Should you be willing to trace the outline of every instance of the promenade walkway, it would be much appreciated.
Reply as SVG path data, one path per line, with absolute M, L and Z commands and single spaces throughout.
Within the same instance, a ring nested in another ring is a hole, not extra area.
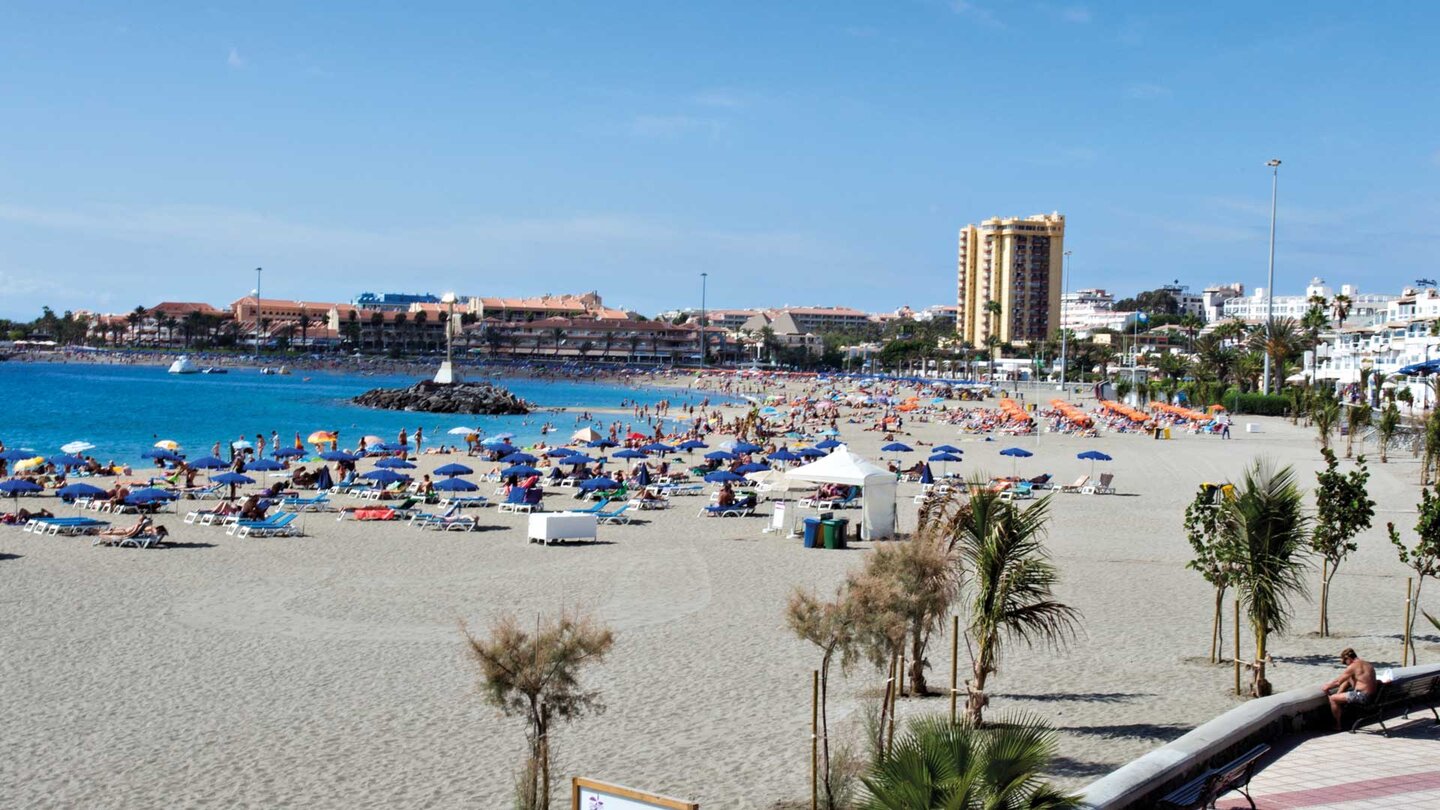
M 1252 777 L 1251 793 L 1259 810 L 1291 810 L 1297 808 L 1333 810 L 1359 810 L 1363 808 L 1390 808 L 1397 810 L 1440 808 L 1440 728 L 1427 710 L 1390 724 L 1391 737 L 1383 737 L 1375 726 L 1355 734 L 1344 733 L 1304 738 L 1268 758 L 1268 763 Z M 1224 810 L 1250 807 L 1238 793 L 1228 794 L 1217 806 Z

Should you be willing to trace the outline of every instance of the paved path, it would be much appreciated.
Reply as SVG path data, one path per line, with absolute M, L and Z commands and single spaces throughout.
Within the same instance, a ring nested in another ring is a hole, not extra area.
M 1389 724 L 1393 732 L 1389 738 L 1380 735 L 1376 726 L 1374 733 L 1338 734 L 1306 738 L 1282 752 L 1251 779 L 1251 793 L 1259 810 L 1290 810 L 1294 808 L 1323 808 L 1327 810 L 1359 810 L 1363 808 L 1390 808 L 1400 810 L 1440 808 L 1440 727 L 1427 712 L 1412 715 L 1412 720 Z M 1217 805 L 1223 810 L 1250 807 L 1239 794 L 1231 793 Z

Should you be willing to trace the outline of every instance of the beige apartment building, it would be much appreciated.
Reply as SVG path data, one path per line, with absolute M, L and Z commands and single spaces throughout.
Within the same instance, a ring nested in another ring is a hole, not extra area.
M 1024 218 L 991 218 L 977 225 L 968 225 L 960 230 L 958 256 L 958 300 L 957 337 L 973 346 L 983 346 L 993 334 L 1003 343 L 1022 343 L 1041 340 L 1059 328 L 1065 220 L 1058 212 Z M 988 304 L 993 301 L 999 304 L 998 314 Z

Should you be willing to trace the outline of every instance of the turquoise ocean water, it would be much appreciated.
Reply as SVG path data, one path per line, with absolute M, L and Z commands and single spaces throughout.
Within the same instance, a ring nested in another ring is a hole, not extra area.
M 522 447 L 541 438 L 540 427 L 549 420 L 563 441 L 578 428 L 575 413 L 493 417 L 379 411 L 350 404 L 349 399 L 370 388 L 407 386 L 417 377 L 298 371 L 288 376 L 264 376 L 255 369 L 238 369 L 224 375 L 171 375 L 162 367 L 20 363 L 0 363 L 0 438 L 7 448 L 31 448 L 46 455 L 59 453 L 62 444 L 81 439 L 97 446 L 87 454 L 106 460 L 138 462 L 141 454 L 163 438 L 178 441 L 191 458 L 208 455 L 213 444 L 264 433 L 268 445 L 272 431 L 278 431 L 284 445 L 291 445 L 297 430 L 303 438 L 316 430 L 339 430 L 342 447 L 353 447 L 360 435 L 373 434 L 392 442 L 402 426 L 411 434 L 423 425 L 427 447 L 438 441 L 460 445 L 462 437 L 445 435 L 454 426 L 480 427 L 488 435 L 510 431 Z M 617 408 L 624 399 L 650 404 L 666 398 L 676 404 L 699 401 L 705 397 L 674 390 L 558 380 L 504 379 L 496 381 L 539 407 Z M 623 415 L 596 413 L 596 427 L 617 419 L 630 421 L 628 411 Z

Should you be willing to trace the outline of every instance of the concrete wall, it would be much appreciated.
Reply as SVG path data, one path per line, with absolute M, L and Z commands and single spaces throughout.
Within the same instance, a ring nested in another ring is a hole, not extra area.
M 1324 728 L 1331 722 L 1326 697 L 1315 685 L 1247 702 L 1089 785 L 1083 792 L 1083 807 L 1099 810 L 1119 810 L 1154 807 L 1159 799 L 1213 765 L 1223 764 L 1260 743 L 1271 743 L 1287 734 Z M 1395 669 L 1396 681 L 1440 675 L 1440 664 Z

